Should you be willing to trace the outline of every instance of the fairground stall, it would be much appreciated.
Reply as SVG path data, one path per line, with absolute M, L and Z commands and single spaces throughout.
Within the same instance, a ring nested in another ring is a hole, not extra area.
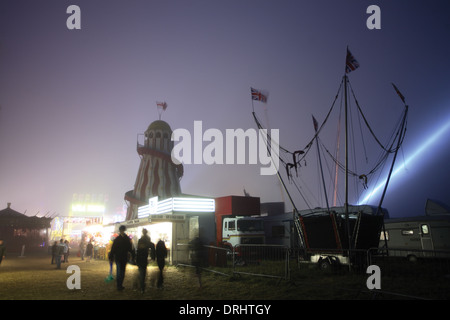
M 160 200 L 156 197 L 149 198 L 149 205 L 139 207 L 138 212 L 138 218 L 115 224 L 115 232 L 117 232 L 120 225 L 125 225 L 127 229 L 126 233 L 131 237 L 135 246 L 142 235 L 142 229 L 147 229 L 152 242 L 156 244 L 159 240 L 163 240 L 168 250 L 168 261 L 172 263 L 189 260 L 187 247 L 190 241 L 198 236 L 205 245 L 214 242 L 215 238 L 215 202 L 213 198 L 208 198 L 192 196 L 183 196 Z

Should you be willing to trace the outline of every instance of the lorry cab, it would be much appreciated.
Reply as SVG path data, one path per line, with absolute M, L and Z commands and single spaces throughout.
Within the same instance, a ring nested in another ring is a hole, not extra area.
M 222 241 L 227 244 L 233 247 L 237 245 L 244 244 L 264 244 L 265 235 L 263 225 L 263 221 L 259 219 L 250 217 L 237 216 L 235 217 L 224 217 L 222 225 Z

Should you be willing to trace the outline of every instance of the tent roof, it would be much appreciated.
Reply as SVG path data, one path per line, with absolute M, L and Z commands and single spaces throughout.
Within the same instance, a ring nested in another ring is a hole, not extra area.
M 39 217 L 30 217 L 15 210 L 11 209 L 10 205 L 12 204 L 8 203 L 8 207 L 0 211 L 0 226 L 8 226 L 16 228 L 22 228 L 39 229 L 46 228 L 50 227 L 50 222 L 53 218 Z
M 11 209 L 9 204 L 8 203 L 8 207 L 2 210 L 0 210 L 0 218 L 28 218 L 27 216 L 12 209 Z

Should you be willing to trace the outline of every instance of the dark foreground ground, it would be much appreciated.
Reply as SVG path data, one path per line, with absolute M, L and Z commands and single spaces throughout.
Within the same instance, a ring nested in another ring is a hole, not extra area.
M 124 284 L 125 290 L 121 292 L 116 291 L 115 280 L 107 281 L 109 270 L 109 263 L 103 260 L 83 261 L 77 257 L 71 257 L 69 263 L 62 264 L 62 269 L 56 271 L 56 266 L 51 264 L 49 255 L 33 255 L 24 257 L 6 257 L 0 266 L 0 300 L 228 300 L 324 300 L 411 299 L 417 298 L 436 299 L 450 299 L 450 279 L 444 278 L 437 282 L 426 285 L 429 281 L 420 281 L 420 279 L 408 279 L 399 282 L 397 278 L 382 278 L 382 292 L 368 290 L 366 283 L 368 275 L 363 273 L 326 274 L 314 269 L 299 270 L 295 263 L 291 268 L 291 280 L 284 280 L 246 275 L 232 277 L 206 271 L 202 272 L 202 289 L 198 285 L 198 281 L 193 268 L 168 266 L 164 270 L 164 286 L 161 290 L 155 287 L 159 268 L 153 263 L 148 264 L 147 291 L 142 294 L 137 283 L 138 272 L 136 266 L 128 265 Z M 80 289 L 68 289 L 66 282 L 73 273 L 66 273 L 69 265 L 76 265 L 80 267 Z

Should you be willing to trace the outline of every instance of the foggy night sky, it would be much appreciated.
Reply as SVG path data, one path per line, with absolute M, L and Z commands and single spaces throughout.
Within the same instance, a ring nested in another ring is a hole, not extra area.
M 332 103 L 343 75 L 347 44 L 361 67 L 349 74 L 350 82 L 364 111 L 376 133 L 386 138 L 400 116 L 403 105 L 390 84 L 395 83 L 406 98 L 410 108 L 406 138 L 397 162 L 398 167 L 435 131 L 450 121 L 450 4 L 447 0 L 425 1 L 363 1 L 239 0 L 187 1 L 120 0 L 73 1 L 49 0 L 39 1 L 5 0 L 0 3 L 0 210 L 10 201 L 13 209 L 33 216 L 36 212 L 68 215 L 73 193 L 109 194 L 108 213 L 112 214 L 124 204 L 123 195 L 134 186 L 140 160 L 135 148 L 137 135 L 143 133 L 151 122 L 158 119 L 156 101 L 167 101 L 168 107 L 161 117 L 174 129 L 183 128 L 193 132 L 194 120 L 203 120 L 203 129 L 256 128 L 251 113 L 250 87 L 268 91 L 267 113 L 271 128 L 280 130 L 280 144 L 292 151 L 304 148 L 313 135 L 312 113 L 321 124 Z M 392 217 L 423 214 L 427 197 L 450 204 L 450 128 L 393 179 L 384 203 Z M 208 196 L 243 195 L 243 188 L 263 202 L 281 201 L 282 197 L 276 176 L 259 176 L 260 165 L 186 165 L 181 187 L 184 193 Z M 312 178 L 316 153 L 314 149 L 307 165 L 299 171 L 313 193 L 318 189 L 318 178 Z M 381 8 L 381 30 L 368 30 L 366 8 L 373 3 Z M 77 4 L 81 10 L 81 30 L 67 30 L 67 6 Z M 255 102 L 254 108 L 262 122 L 266 121 L 263 104 Z M 296 196 L 297 208 L 306 209 L 301 199 Z M 333 136 L 320 138 L 325 142 L 333 142 Z M 291 208 L 285 196 L 287 211 Z

